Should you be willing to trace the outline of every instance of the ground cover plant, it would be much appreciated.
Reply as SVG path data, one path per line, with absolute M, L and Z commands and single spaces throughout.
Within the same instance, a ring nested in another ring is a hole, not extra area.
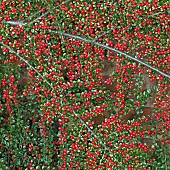
M 27 1 L 19 0 L 5 0 L 0 2 L 0 169 L 24 170 L 28 169 L 33 170 L 50 169 L 67 170 L 100 170 L 104 169 L 129 170 L 137 169 L 146 170 L 168 170 L 170 158 L 170 140 L 169 136 L 170 122 L 170 101 L 169 94 L 170 64 L 169 25 L 170 15 L 169 4 L 167 0 L 120 0 L 116 1 L 110 0 L 60 0 L 56 1 L 48 0 L 31 0 Z

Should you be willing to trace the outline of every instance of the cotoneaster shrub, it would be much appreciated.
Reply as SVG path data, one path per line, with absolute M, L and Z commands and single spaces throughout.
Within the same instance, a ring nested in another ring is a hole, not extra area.
M 135 1 L 131 0 L 114 2 L 109 0 L 93 1 L 89 0 L 61 1 L 3 1 L 0 7 L 0 55 L 0 78 L 1 82 L 0 89 L 0 165 L 1 169 L 57 169 L 61 170 L 70 169 L 121 169 L 169 169 L 169 130 L 170 126 L 169 97 L 169 61 L 169 41 L 168 37 L 169 29 L 169 8 L 168 1 Z M 140 63 L 135 61 L 120 53 L 102 47 L 95 42 L 103 44 L 135 57 L 160 71 L 152 70 Z

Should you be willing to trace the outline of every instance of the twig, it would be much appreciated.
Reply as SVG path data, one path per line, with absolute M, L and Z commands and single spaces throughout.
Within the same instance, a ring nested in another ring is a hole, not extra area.
M 157 13 L 153 13 L 155 14 L 148 15 L 148 17 L 158 15 L 162 13 L 163 12 L 159 12 Z
M 54 87 L 49 83 L 47 79 L 42 76 L 30 63 L 29 65 L 29 62 L 22 57 L 16 52 L 8 46 L 5 44 L 1 42 L 0 43 L 1 45 L 7 48 L 18 57 L 23 61 L 36 72 L 39 76 L 45 80 L 47 84 L 51 87 L 52 90 L 54 90 Z
M 33 15 L 29 16 L 25 19 L 23 20 L 29 20 L 27 19 L 32 18 L 36 15 L 42 11 L 37 11 L 39 12 L 35 12 Z M 52 2 L 54 3 L 58 2 L 56 1 Z M 46 8 L 41 8 L 44 9 Z
M 12 21 L 7 21 L 2 23 L 9 24 L 10 24 L 14 26 L 18 26 L 16 25 L 22 26 L 26 24 L 27 23 L 25 23 L 22 21 L 16 21 L 10 20 Z
M 110 151 L 110 149 L 103 143 L 101 139 L 99 139 L 99 138 L 89 127 L 76 113 L 73 109 L 73 113 L 81 122 L 88 130 L 88 131 L 92 132 L 91 133 L 100 143 L 107 151 Z M 63 105 L 62 100 L 60 101 L 61 107 Z
M 54 9 L 56 9 L 62 5 L 70 1 L 74 1 L 72 0 L 67 0 L 63 2 L 59 5 L 49 11 L 48 11 L 37 18 L 31 22 L 27 23 L 27 25 L 29 25 L 35 22 L 43 17 L 47 15 Z
M 16 55 L 22 60 L 35 71 L 38 75 L 42 77 L 51 88 L 53 91 L 54 89 L 54 87 L 47 81 L 48 80 L 44 78 L 35 68 L 31 65 L 22 57 L 16 52 L 13 50 L 8 46 L 1 42 L 0 43 L 1 45 L 9 49 L 10 51 Z M 73 109 L 73 111 L 74 115 L 79 118 L 79 119 L 82 123 L 93 135 L 101 144 L 106 150 L 109 150 L 109 148 L 107 148 L 107 147 L 99 138 L 88 126 L 83 120 L 79 117 L 78 116 L 75 112 Z M 61 103 L 61 105 L 63 105 L 62 101 L 60 101 Z
M 131 56 L 132 55 L 127 54 L 116 49 L 103 44 L 97 42 L 93 42 L 93 40 L 90 40 L 83 38 L 82 37 L 67 33 L 66 33 L 59 31 L 49 31 L 52 33 L 66 36 L 67 37 L 79 40 L 85 42 L 89 43 L 94 44 L 105 49 L 112 51 L 125 56 L 136 62 L 149 68 L 152 70 L 156 71 L 157 72 L 163 76 L 164 76 L 170 79 L 170 75 L 163 72 L 159 70 L 144 62 L 136 58 Z
M 59 5 L 55 7 L 49 11 L 46 12 L 32 21 L 27 23 L 23 21 L 4 21 L 6 22 L 2 21 L 6 24 L 10 24 L 16 26 L 17 25 L 21 26 L 26 25 L 31 25 L 32 24 L 43 17 L 47 15 L 54 9 L 56 9 L 62 5 L 70 1 L 74 1 L 72 0 L 67 0 L 63 2 Z M 40 12 L 38 12 L 36 13 L 30 17 L 27 18 L 30 18 L 37 14 L 38 13 Z
M 73 109 L 73 114 L 77 117 L 78 117 L 81 122 L 88 130 L 88 131 L 92 132 L 91 133 L 100 143 L 106 150 L 110 151 L 110 149 L 101 141 L 103 140 L 100 140 L 98 136 L 94 133 L 84 121 L 76 114 L 74 110 Z
M 92 40 L 92 43 L 96 42 L 98 39 L 109 33 L 115 29 L 113 28 L 109 30 L 100 35 Z
M 161 14 L 168 14 L 168 11 L 162 11 L 148 15 L 144 15 L 144 18 L 155 16 Z
M 46 12 L 32 21 L 28 23 L 26 24 L 29 25 L 35 22 L 45 16 L 49 14 L 51 12 L 48 11 Z

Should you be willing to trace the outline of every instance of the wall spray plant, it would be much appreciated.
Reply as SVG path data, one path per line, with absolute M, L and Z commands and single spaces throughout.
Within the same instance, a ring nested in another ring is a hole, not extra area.
M 0 78 L 1 82 L 0 87 L 0 165 L 1 169 L 57 169 L 61 170 L 70 169 L 121 169 L 169 169 L 169 153 L 170 149 L 169 138 L 170 117 L 169 106 L 169 82 L 170 76 L 169 71 L 169 46 L 168 33 L 169 8 L 168 1 L 120 1 L 114 2 L 109 0 L 101 1 L 73 1 L 69 0 L 65 1 L 19 1 L 2 1 L 0 7 Z

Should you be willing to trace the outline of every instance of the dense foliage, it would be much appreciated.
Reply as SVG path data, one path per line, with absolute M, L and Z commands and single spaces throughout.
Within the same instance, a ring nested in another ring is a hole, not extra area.
M 170 54 L 169 36 L 170 28 L 168 24 L 170 20 L 168 0 L 120 0 L 116 1 L 108 0 L 64 0 L 53 1 L 31 0 L 27 1 L 19 0 L 3 0 L 0 5 L 0 169 L 14 169 L 18 170 L 33 169 L 37 170 L 46 169 L 57 169 L 62 170 L 81 169 L 94 170 L 107 169 L 126 169 L 130 170 L 137 169 L 152 169 L 167 170 L 169 166 L 170 141 L 169 137 L 170 121 L 170 103 L 169 92 L 170 86 L 169 82 L 170 76 Z M 122 53 L 130 54 L 131 59 Z M 142 61 L 150 66 L 145 65 L 137 61 Z M 104 48 L 101 44 L 113 49 Z

